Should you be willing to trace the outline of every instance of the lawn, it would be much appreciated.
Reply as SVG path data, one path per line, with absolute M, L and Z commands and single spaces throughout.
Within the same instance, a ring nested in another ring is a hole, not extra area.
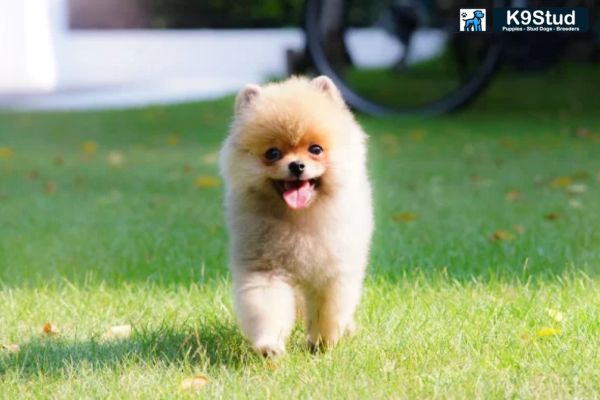
M 123 111 L 74 113 L 0 113 L 0 345 L 0 398 L 171 398 L 179 396 L 278 398 L 599 398 L 600 394 L 600 100 L 597 92 L 600 72 L 596 67 L 562 66 L 540 76 L 504 74 L 468 111 L 437 118 L 359 118 L 370 135 L 370 168 L 375 190 L 377 228 L 364 296 L 358 311 L 359 332 L 331 351 L 314 355 L 305 350 L 302 326 L 297 326 L 284 357 L 271 362 L 254 355 L 239 333 L 232 312 L 221 191 L 215 157 L 230 120 L 232 98 L 211 102 Z M 181 382 L 202 373 L 208 382 L 197 390 L 184 389 Z M 131 325 L 132 333 L 109 334 L 111 326 Z M 42 331 L 47 321 L 55 326 L 49 334 Z

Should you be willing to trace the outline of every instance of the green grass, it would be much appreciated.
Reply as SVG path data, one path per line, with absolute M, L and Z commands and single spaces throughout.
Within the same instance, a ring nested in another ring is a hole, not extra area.
M 541 76 L 516 76 L 496 81 L 490 91 L 466 112 L 434 119 L 359 118 L 370 135 L 370 167 L 375 189 L 377 228 L 363 301 L 358 311 L 359 332 L 328 353 L 313 355 L 305 351 L 302 327 L 295 329 L 285 357 L 272 363 L 255 356 L 237 330 L 232 312 L 220 187 L 196 187 L 195 180 L 200 176 L 217 177 L 215 155 L 228 127 L 232 99 L 185 105 L 99 113 L 0 114 L 0 344 L 19 343 L 19 353 L 0 351 L 0 398 L 171 398 L 188 394 L 178 389 L 182 380 L 200 372 L 208 376 L 209 384 L 190 396 L 252 398 L 600 398 L 600 163 L 600 99 L 596 94 L 600 73 L 592 67 L 563 67 Z M 131 323 L 134 334 L 120 341 L 102 337 L 109 326 Z M 57 325 L 61 335 L 44 338 L 40 331 L 47 320 Z M 116 166 L 107 161 L 110 153 L 118 152 L 125 161 Z M 85 142 L 96 142 L 97 150 L 88 156 L 82 151 Z M 561 330 L 554 335 L 538 335 L 545 327 Z M 565 318 L 557 322 L 548 310 L 559 310 Z M 506 200 L 507 192 L 520 193 L 518 201 Z

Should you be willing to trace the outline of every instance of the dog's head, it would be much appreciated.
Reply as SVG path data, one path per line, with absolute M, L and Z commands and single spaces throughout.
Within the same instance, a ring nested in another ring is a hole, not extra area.
M 473 14 L 475 18 L 481 19 L 482 18 L 485 16 L 483 12 L 480 10 L 475 10 Z
M 236 100 L 234 120 L 231 133 L 222 151 L 221 164 L 224 175 L 231 189 L 246 197 L 248 201 L 259 199 L 262 203 L 275 207 L 285 205 L 288 209 L 299 210 L 307 208 L 321 197 L 327 196 L 337 185 L 348 164 L 362 161 L 353 159 L 362 157 L 362 130 L 356 135 L 353 118 L 333 82 L 324 76 L 310 80 L 294 78 L 282 83 L 264 86 L 248 85 L 240 91 Z M 352 179 L 351 175 L 342 179 Z

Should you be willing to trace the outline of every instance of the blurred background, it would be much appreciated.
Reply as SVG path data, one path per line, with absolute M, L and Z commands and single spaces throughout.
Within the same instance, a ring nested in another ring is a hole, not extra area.
M 295 73 L 323 73 L 332 77 L 354 107 L 372 114 L 399 113 L 441 113 L 456 109 L 472 101 L 496 75 L 499 66 L 521 73 L 538 74 L 553 70 L 552 83 L 569 75 L 564 69 L 557 75 L 555 66 L 565 62 L 596 66 L 599 58 L 598 8 L 593 0 L 510 1 L 426 0 L 353 0 L 271 0 L 262 2 L 223 0 L 192 1 L 188 0 L 21 0 L 0 0 L 0 106 L 7 108 L 37 109 L 109 108 L 208 99 L 231 93 L 247 82 L 261 82 Z M 589 11 L 590 30 L 584 34 L 516 34 L 502 35 L 459 32 L 459 26 L 472 15 L 458 11 L 466 7 L 478 7 L 491 12 L 486 17 L 491 28 L 493 7 L 508 6 L 544 6 L 582 7 Z M 558 84 L 569 86 L 568 79 Z
M 297 0 L 271 1 L 262 2 L 217 0 L 213 1 L 117 0 L 96 1 L 92 0 L 0 0 L 0 83 L 1 105 L 13 107 L 40 108 L 81 108 L 143 104 L 176 100 L 209 98 L 229 93 L 248 81 L 263 81 L 267 75 L 285 75 L 285 48 L 301 46 L 303 41 L 300 29 L 302 2 Z

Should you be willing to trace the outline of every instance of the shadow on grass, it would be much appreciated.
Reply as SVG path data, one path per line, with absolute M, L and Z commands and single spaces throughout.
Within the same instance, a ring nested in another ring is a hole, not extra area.
M 169 365 L 195 364 L 210 367 L 227 366 L 228 369 L 237 369 L 253 360 L 259 360 L 250 350 L 234 323 L 213 320 L 201 326 L 162 327 L 155 329 L 135 329 L 130 338 L 117 340 L 108 340 L 98 337 L 82 341 L 52 337 L 35 339 L 21 345 L 19 353 L 7 354 L 0 354 L 0 376 L 15 371 L 24 376 L 53 375 L 60 375 L 68 369 L 76 369 L 81 366 L 90 366 L 95 369 L 104 368 L 117 369 L 124 364 L 134 362 L 149 364 L 158 363 Z

